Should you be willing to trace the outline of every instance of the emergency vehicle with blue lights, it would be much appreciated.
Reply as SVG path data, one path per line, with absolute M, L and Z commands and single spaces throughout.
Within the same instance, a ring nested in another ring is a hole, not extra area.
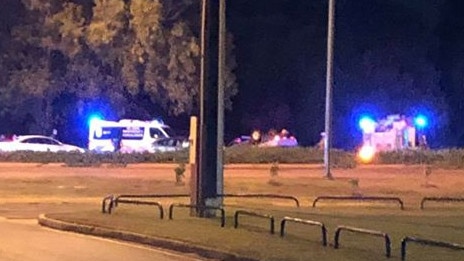
M 89 125 L 89 137 L 88 148 L 90 151 L 101 152 L 113 152 L 118 151 L 126 153 L 139 152 L 150 152 L 155 141 L 162 138 L 168 138 L 174 136 L 171 128 L 159 120 L 146 121 L 130 119 L 122 119 L 118 121 L 109 121 L 96 118 L 90 120 Z
M 378 120 L 377 121 L 370 117 L 362 117 L 359 123 L 360 128 L 362 131 L 362 145 L 358 154 L 359 158 L 364 162 L 370 162 L 377 152 L 388 151 L 394 151 L 410 149 L 415 149 L 421 146 L 427 146 L 425 137 L 423 130 L 428 124 L 426 116 L 420 115 L 413 117 L 407 117 L 403 115 L 390 115 L 385 118 Z

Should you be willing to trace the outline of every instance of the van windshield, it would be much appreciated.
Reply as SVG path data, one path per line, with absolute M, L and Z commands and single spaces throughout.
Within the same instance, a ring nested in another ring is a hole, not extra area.
M 165 126 L 167 127 L 162 127 L 162 128 L 169 137 L 176 137 L 177 135 L 174 130 L 169 127 Z
M 174 132 L 171 128 L 167 127 L 156 127 L 158 128 L 153 127 L 151 128 L 150 129 L 150 137 L 155 139 L 162 138 L 173 137 L 174 133 Z M 164 134 L 163 132 L 164 130 Z M 166 135 L 167 133 L 167 137 Z

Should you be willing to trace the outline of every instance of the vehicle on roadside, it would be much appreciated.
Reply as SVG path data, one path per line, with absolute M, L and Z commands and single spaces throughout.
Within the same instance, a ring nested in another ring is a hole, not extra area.
M 148 152 L 173 152 L 187 149 L 189 146 L 189 142 L 188 138 L 182 137 L 170 137 L 168 138 L 163 138 L 159 139 L 154 142 L 153 141 L 152 149 Z
M 150 152 L 152 149 L 152 144 L 159 139 L 167 138 L 175 136 L 173 131 L 169 126 L 158 120 L 147 121 L 128 119 L 124 119 L 117 121 L 109 121 L 98 119 L 90 121 L 88 150 L 92 151 L 99 152 L 112 152 L 119 151 L 125 153 L 131 153 Z
M 428 124 L 428 120 L 426 116 L 421 114 L 414 116 L 407 116 L 403 114 L 393 114 L 381 119 L 377 119 L 365 115 L 359 119 L 359 128 L 361 129 L 363 138 L 358 152 L 358 156 L 361 161 L 365 163 L 370 163 L 379 152 L 392 151 L 401 151 L 423 149 L 427 149 L 428 145 L 425 133 Z
M 263 134 L 258 130 L 254 130 L 250 136 L 243 135 L 234 139 L 228 143 L 228 146 L 247 145 L 254 145 L 260 147 L 294 147 L 298 146 L 298 142 L 296 138 L 292 135 L 285 129 L 282 129 L 280 133 L 270 129 L 269 133 Z
M 37 135 L 24 135 L 22 136 L 15 136 L 11 139 L 2 141 L 0 141 L 0 152 L 26 151 L 45 152 L 85 152 L 85 149 L 72 145 L 63 143 L 57 140 L 47 136 Z
M 251 145 L 251 136 L 243 135 L 235 138 L 227 144 L 228 147 L 242 145 Z

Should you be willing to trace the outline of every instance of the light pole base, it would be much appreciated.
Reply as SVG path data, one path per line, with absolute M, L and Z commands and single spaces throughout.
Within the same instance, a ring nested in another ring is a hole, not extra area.
M 335 179 L 331 173 L 329 174 L 324 176 L 324 179 L 329 180 L 335 180 Z

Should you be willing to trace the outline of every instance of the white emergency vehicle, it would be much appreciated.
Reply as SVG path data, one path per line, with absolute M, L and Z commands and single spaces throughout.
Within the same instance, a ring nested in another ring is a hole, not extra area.
M 385 118 L 376 121 L 368 117 L 362 118 L 359 123 L 363 136 L 363 140 L 359 155 L 362 160 L 367 162 L 371 160 L 377 152 L 411 149 L 415 149 L 418 145 L 423 146 L 420 141 L 425 141 L 425 136 L 419 132 L 427 125 L 427 120 L 424 116 L 420 115 L 415 118 L 402 116 L 403 115 L 390 115 Z
M 101 152 L 111 152 L 118 151 L 126 153 L 152 151 L 153 144 L 156 140 L 173 136 L 173 132 L 169 126 L 158 120 L 147 121 L 128 119 L 124 119 L 117 121 L 109 121 L 97 119 L 90 120 L 89 133 L 89 139 L 88 148 L 90 151 Z

